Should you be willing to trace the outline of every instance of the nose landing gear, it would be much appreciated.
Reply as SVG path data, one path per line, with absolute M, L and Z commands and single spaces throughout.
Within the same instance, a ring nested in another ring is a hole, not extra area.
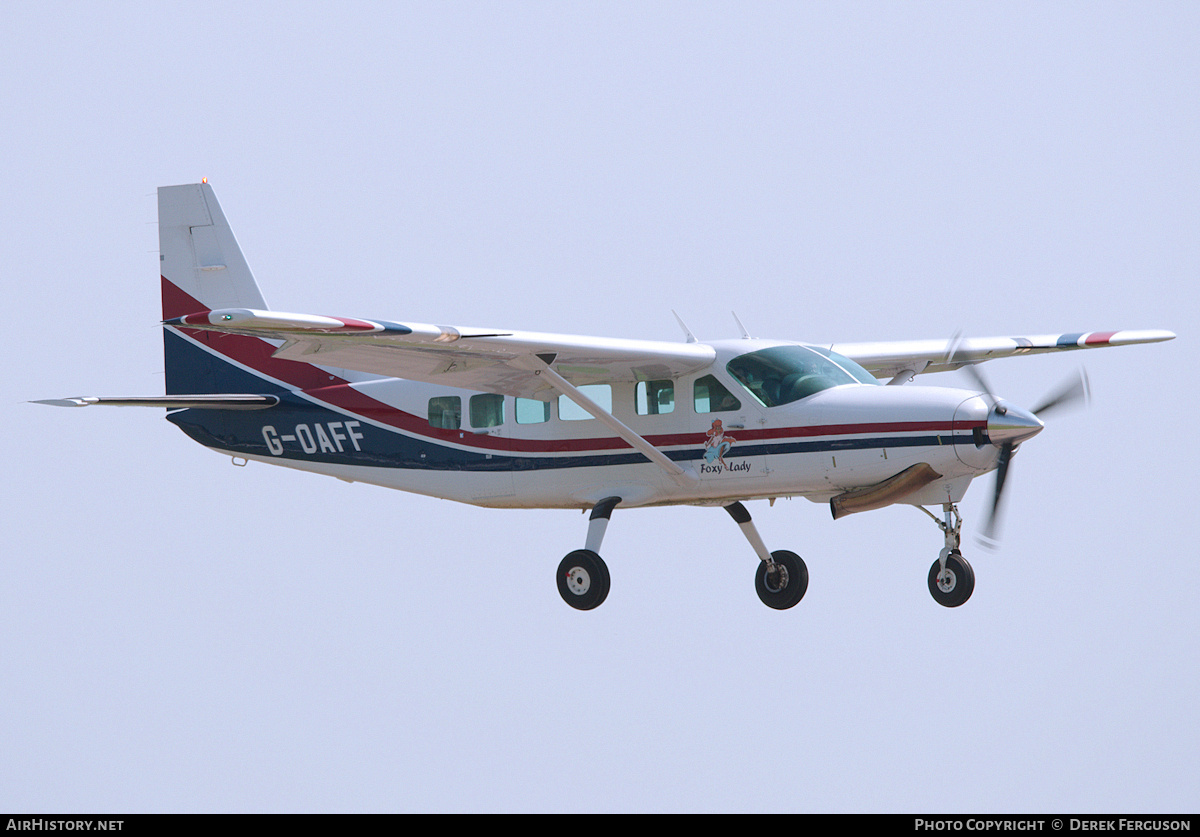
M 932 518 L 942 530 L 945 536 L 945 545 L 938 558 L 931 567 L 928 577 L 929 591 L 937 603 L 945 607 L 957 607 L 965 603 L 971 596 L 975 582 L 973 570 L 959 550 L 961 539 L 961 519 L 955 504 L 943 503 L 944 520 L 939 520 L 925 508 L 917 506 Z

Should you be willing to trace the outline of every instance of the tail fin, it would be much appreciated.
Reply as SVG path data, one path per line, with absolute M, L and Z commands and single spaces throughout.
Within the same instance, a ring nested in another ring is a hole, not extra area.
M 264 310 L 267 306 L 211 187 L 203 183 L 158 188 L 158 203 L 163 320 L 219 308 L 248 308 Z M 223 353 L 203 351 L 196 343 L 216 349 L 217 336 L 192 332 L 187 339 L 171 327 L 164 330 L 164 354 L 167 394 L 186 394 L 258 391 L 258 387 L 222 357 Z
M 266 309 L 266 304 L 211 187 L 205 182 L 198 184 L 163 187 L 158 188 L 160 267 L 163 285 L 163 320 L 207 310 L 238 307 Z

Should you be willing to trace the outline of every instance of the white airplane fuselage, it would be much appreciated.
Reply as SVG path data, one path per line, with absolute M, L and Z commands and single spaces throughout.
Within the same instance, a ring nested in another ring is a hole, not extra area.
M 986 426 L 990 404 L 976 391 L 938 387 L 847 384 L 825 389 L 790 403 L 766 408 L 724 368 L 732 358 L 770 346 L 793 345 L 777 341 L 733 340 L 713 342 L 714 364 L 675 382 L 669 412 L 649 413 L 644 393 L 635 382 L 606 384 L 610 413 L 677 463 L 685 473 L 674 477 L 564 398 L 519 404 L 515 398 L 328 368 L 328 385 L 287 392 L 277 408 L 248 412 L 183 410 L 169 418 L 203 444 L 234 456 L 486 507 L 523 508 L 590 508 L 603 497 L 621 496 L 623 506 L 730 503 L 734 500 L 799 496 L 821 502 L 847 491 L 873 486 L 919 463 L 927 463 L 939 477 L 903 501 L 920 506 L 959 501 L 972 478 L 996 467 L 997 449 L 979 438 L 978 429 Z M 705 402 L 695 382 L 715 376 L 737 406 Z M 193 351 L 208 351 L 193 338 L 180 334 Z M 253 369 L 260 382 L 270 369 Z

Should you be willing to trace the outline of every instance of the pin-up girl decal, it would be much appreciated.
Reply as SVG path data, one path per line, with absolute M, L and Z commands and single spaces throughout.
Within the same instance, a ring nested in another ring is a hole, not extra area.
M 725 466 L 724 456 L 737 440 L 725 434 L 721 419 L 715 419 L 707 433 L 707 438 L 704 445 L 706 449 L 704 456 L 705 461 L 710 464 L 715 460 L 719 462 L 721 466 Z

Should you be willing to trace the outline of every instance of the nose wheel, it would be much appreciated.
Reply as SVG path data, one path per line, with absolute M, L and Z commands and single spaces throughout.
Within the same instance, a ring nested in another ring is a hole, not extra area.
M 945 607 L 956 607 L 965 603 L 973 592 L 975 580 L 973 571 L 970 565 L 956 549 L 947 554 L 944 568 L 940 557 L 931 567 L 928 578 L 929 591 L 937 603 Z

